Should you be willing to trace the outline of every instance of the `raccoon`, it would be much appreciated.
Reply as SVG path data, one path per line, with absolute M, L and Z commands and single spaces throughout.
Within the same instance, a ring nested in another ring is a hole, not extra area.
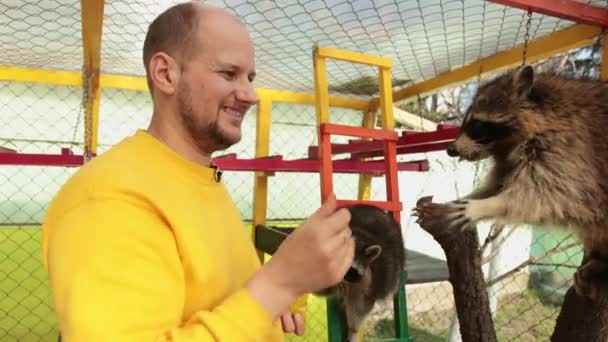
M 361 325 L 378 301 L 394 296 L 398 289 L 405 264 L 405 248 L 400 226 L 389 213 L 370 205 L 355 205 L 348 208 L 351 215 L 350 226 L 355 243 L 355 254 L 352 266 L 342 282 L 332 287 L 321 290 L 314 294 L 321 296 L 332 296 L 336 298 L 340 309 L 340 315 L 345 323 L 342 333 L 346 341 L 357 342 L 357 333 Z
M 584 262 L 575 275 L 575 287 L 580 295 L 596 296 L 602 279 L 608 272 L 608 149 L 608 84 L 594 80 L 573 79 L 549 73 L 536 74 L 532 66 L 525 65 L 509 71 L 485 84 L 481 85 L 465 115 L 459 134 L 447 151 L 448 155 L 470 161 L 492 158 L 494 164 L 483 185 L 468 196 L 445 204 L 429 203 L 416 210 L 421 224 L 434 224 L 439 219 L 450 227 L 466 227 L 480 220 L 491 219 L 504 223 L 527 224 L 542 226 L 558 226 L 575 230 L 580 238 L 584 252 Z

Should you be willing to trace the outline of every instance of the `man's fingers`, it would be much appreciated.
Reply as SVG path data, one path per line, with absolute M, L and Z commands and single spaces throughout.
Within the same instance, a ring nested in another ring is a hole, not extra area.
M 334 213 L 326 219 L 325 225 L 327 229 L 323 231 L 329 236 L 333 236 L 340 233 L 345 230 L 349 229 L 349 225 L 351 217 L 350 211 L 345 208 L 341 208 Z
M 298 313 L 294 313 L 296 314 L 293 314 L 293 319 L 295 327 L 295 334 L 298 336 L 303 336 L 305 331 L 305 324 L 304 319 L 302 315 Z
M 282 327 L 284 332 L 287 333 L 293 333 L 296 329 L 295 325 L 294 320 L 290 312 L 287 312 L 281 315 L 281 317 Z
M 336 198 L 334 193 L 331 193 L 327 198 L 326 200 L 321 206 L 313 215 L 319 217 L 319 218 L 323 218 L 328 216 L 335 212 L 337 205 L 337 203 Z
M 346 228 L 341 231 L 337 234 L 330 236 L 326 239 L 327 249 L 335 251 L 345 248 L 343 246 L 347 244 L 352 238 L 352 232 L 350 228 Z
M 346 274 L 346 273 L 352 265 L 354 259 L 355 247 L 355 243 L 353 239 L 348 239 L 348 240 L 345 247 L 345 253 L 343 257 L 343 262 L 341 270 L 343 270 L 344 274 Z

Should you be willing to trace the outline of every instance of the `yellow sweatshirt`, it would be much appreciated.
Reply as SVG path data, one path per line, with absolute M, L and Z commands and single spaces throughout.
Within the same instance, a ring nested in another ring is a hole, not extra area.
M 279 320 L 273 324 L 270 315 L 251 296 L 243 285 L 260 267 L 253 244 L 245 230 L 240 216 L 223 183 L 214 181 L 214 169 L 204 167 L 184 159 L 144 131 L 139 131 L 82 167 L 62 188 L 51 204 L 43 225 L 43 262 L 48 273 L 63 341 L 71 342 L 120 341 L 206 341 L 283 341 L 283 335 Z

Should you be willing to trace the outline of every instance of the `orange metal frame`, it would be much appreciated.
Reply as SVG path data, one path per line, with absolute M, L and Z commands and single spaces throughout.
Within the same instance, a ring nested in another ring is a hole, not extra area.
M 400 213 L 402 209 L 402 204 L 399 199 L 397 171 L 397 145 L 398 136 L 394 129 L 394 122 L 392 108 L 392 98 L 390 72 L 392 60 L 375 56 L 369 56 L 348 51 L 315 47 L 314 54 L 315 87 L 319 149 L 321 188 L 321 201 L 324 202 L 333 191 L 333 169 L 331 135 L 350 136 L 382 141 L 383 148 L 387 201 L 359 200 L 350 200 L 338 199 L 338 207 L 346 207 L 358 204 L 374 205 L 384 210 L 391 212 L 396 221 L 400 223 Z M 326 65 L 326 59 L 332 59 L 374 66 L 378 67 L 380 82 L 380 106 L 382 118 L 382 128 L 376 129 L 335 124 L 329 123 L 329 95 Z

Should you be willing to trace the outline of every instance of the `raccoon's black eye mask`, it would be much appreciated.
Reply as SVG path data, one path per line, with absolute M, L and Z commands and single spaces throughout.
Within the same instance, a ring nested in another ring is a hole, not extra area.
M 355 283 L 360 281 L 362 277 L 361 275 L 355 268 L 351 267 L 345 275 L 344 278 L 346 281 Z
M 479 120 L 475 119 L 471 119 L 465 126 L 463 129 L 464 133 L 477 143 L 483 145 L 502 140 L 511 135 L 513 129 L 508 125 L 504 123 L 497 123 Z

